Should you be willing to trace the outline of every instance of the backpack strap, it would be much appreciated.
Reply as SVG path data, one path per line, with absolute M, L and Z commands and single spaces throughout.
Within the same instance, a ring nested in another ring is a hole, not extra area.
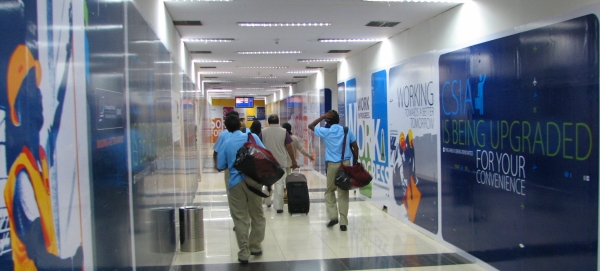
M 348 127 L 343 127 L 344 131 L 344 135 L 342 147 L 342 153 L 341 162 L 343 162 L 345 153 L 346 140 L 348 131 Z

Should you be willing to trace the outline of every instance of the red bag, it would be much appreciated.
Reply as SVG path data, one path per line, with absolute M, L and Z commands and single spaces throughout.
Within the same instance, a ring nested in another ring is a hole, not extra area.
M 365 170 L 362 164 L 356 164 L 351 166 L 347 166 L 342 163 L 339 168 L 335 176 L 335 183 L 338 188 L 345 190 L 349 190 L 363 187 L 367 185 L 372 181 L 372 177 L 369 172 Z M 344 158 L 347 132 L 348 127 L 344 127 L 344 138 L 342 148 L 342 162 Z
M 233 167 L 242 173 L 253 179 L 260 184 L 267 186 L 271 185 L 278 181 L 285 173 L 284 169 L 279 164 L 270 151 L 258 145 L 255 140 L 253 135 L 248 133 L 248 140 L 238 151 L 236 155 L 236 159 Z

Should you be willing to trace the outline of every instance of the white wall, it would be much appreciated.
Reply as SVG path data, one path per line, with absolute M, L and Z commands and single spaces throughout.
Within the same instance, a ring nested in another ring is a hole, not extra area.
M 347 59 L 338 65 L 338 82 L 354 77 L 363 72 L 384 68 L 401 61 L 430 51 L 452 48 L 486 36 L 580 8 L 600 1 L 596 0 L 571 0 L 567 1 L 555 0 L 473 0 L 473 2 L 461 5 L 422 23 Z
M 180 35 L 174 25 L 171 17 L 162 0 L 134 0 L 134 4 L 147 22 L 151 27 L 170 53 L 176 63 L 189 77 L 194 82 L 196 82 L 196 77 L 194 74 L 193 64 L 191 60 L 191 56 L 181 39 Z

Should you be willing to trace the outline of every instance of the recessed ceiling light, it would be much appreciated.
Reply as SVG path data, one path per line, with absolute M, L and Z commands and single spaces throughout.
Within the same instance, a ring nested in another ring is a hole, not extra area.
M 258 69 L 286 69 L 289 67 L 287 66 L 237 66 L 237 68 L 241 68 Z
M 153 63 L 157 64 L 171 64 L 175 62 L 172 61 L 157 61 Z
M 200 63 L 229 63 L 235 61 L 233 60 L 193 60 L 193 62 Z
M 282 89 L 268 89 L 265 91 L 279 91 Z
M 313 73 L 317 73 L 320 71 L 316 70 L 302 70 L 298 71 L 288 71 L 284 73 L 293 74 L 300 74 Z
M 187 42 L 231 42 L 235 40 L 232 38 L 183 38 L 182 41 Z
M 332 23 L 324 22 L 238 22 L 238 26 L 251 27 L 276 27 L 297 26 L 330 26 L 331 24 Z
M 218 72 L 220 71 L 211 72 L 201 71 L 197 73 L 202 74 L 232 74 L 232 72 L 226 71 L 222 71 Z
M 384 39 L 350 39 L 332 38 L 327 38 L 323 39 L 318 39 L 319 42 L 379 42 L 383 40 Z
M 266 76 L 259 76 L 255 77 L 241 77 L 244 79 L 275 79 L 278 77 Z
M 342 60 L 340 59 L 298 59 L 299 62 L 339 62 Z
M 302 53 L 302 51 L 238 51 L 237 54 L 297 54 Z
M 276 86 L 270 86 L 273 88 L 279 88 L 290 87 L 290 85 L 280 85 Z

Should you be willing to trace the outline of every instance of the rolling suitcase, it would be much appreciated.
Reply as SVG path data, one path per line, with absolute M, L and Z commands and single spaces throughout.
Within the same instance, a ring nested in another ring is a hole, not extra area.
M 290 214 L 297 213 L 308 213 L 310 208 L 310 204 L 309 195 L 307 184 L 307 180 L 304 174 L 302 174 L 298 169 L 298 172 L 293 172 L 286 177 L 287 196 L 288 206 L 288 211 Z

